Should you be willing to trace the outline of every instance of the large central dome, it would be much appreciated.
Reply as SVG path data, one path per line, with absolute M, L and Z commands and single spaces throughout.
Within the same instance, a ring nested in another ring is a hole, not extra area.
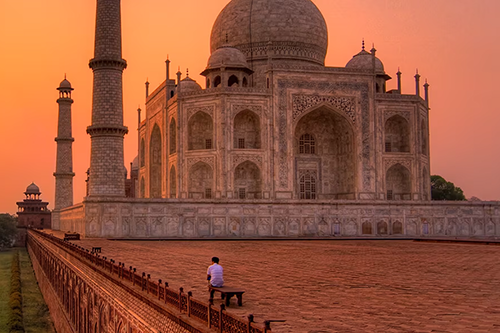
M 327 50 L 328 40 L 326 23 L 320 11 L 310 0 L 232 0 L 221 12 L 215 22 L 211 34 L 211 53 L 224 45 L 231 45 L 241 50 L 247 57 L 249 61 L 267 58 L 268 54 L 272 55 L 274 59 L 289 59 L 305 61 L 323 65 Z

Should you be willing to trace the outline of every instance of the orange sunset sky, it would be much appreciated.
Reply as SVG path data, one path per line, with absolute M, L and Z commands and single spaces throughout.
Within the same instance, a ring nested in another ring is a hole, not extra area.
M 463 189 L 467 197 L 476 196 L 484 200 L 500 200 L 499 154 L 500 98 L 500 37 L 500 0 L 314 0 L 326 20 L 329 32 L 329 46 L 326 62 L 328 66 L 343 66 L 360 50 L 362 37 L 370 47 L 374 42 L 387 73 L 394 78 L 399 66 L 403 75 L 403 93 L 415 93 L 414 75 L 417 67 L 422 77 L 422 84 L 427 77 L 430 85 L 431 174 L 439 174 Z M 75 89 L 73 110 L 74 202 L 81 202 L 85 191 L 85 175 L 90 159 L 90 137 L 85 133 L 91 119 L 92 72 L 87 63 L 93 55 L 95 0 L 0 0 L 0 94 L 0 212 L 15 213 L 16 201 L 24 199 L 23 191 L 33 181 L 41 188 L 43 200 L 50 202 L 49 208 L 53 207 L 57 119 L 57 88 L 65 73 Z M 131 130 L 125 138 L 125 165 L 129 168 L 131 160 L 137 155 L 137 106 L 144 108 L 145 94 L 144 83 L 148 77 L 153 90 L 165 79 L 165 60 L 169 54 L 173 73 L 180 66 L 184 76 L 188 67 L 191 76 L 204 86 L 204 80 L 198 75 L 204 68 L 209 55 L 209 38 L 212 25 L 220 11 L 230 0 L 188 0 L 178 1 L 156 0 L 122 0 L 122 25 L 123 57 L 129 62 L 124 74 L 124 123 Z M 396 88 L 396 79 L 388 82 L 388 89 Z

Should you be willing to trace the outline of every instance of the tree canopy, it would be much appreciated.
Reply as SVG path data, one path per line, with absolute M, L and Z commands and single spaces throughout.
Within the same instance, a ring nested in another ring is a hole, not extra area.
M 431 194 L 432 200 L 442 200 L 459 201 L 466 200 L 466 199 L 461 188 L 457 187 L 451 182 L 446 181 L 444 178 L 438 175 L 431 175 Z
M 17 232 L 16 223 L 16 217 L 5 213 L 0 213 L 0 250 L 11 246 L 14 240 L 14 238 Z

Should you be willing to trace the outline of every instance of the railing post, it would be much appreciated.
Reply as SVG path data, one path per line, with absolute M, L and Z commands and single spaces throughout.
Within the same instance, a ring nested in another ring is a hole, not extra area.
M 160 292 L 162 281 L 163 280 L 159 279 L 158 282 L 157 292 L 158 300 L 160 300 Z
M 211 328 L 212 327 L 211 322 L 211 311 L 212 305 L 213 304 L 209 303 L 207 309 L 208 307 L 207 319 L 208 317 L 208 328 Z
M 264 329 L 264 333 L 270 332 L 271 330 L 270 323 L 271 325 L 270 321 L 266 320 L 265 322 L 264 320 L 264 325 L 265 325 Z
M 167 301 L 167 294 L 168 282 L 165 282 L 165 284 L 164 289 L 165 287 L 164 294 L 164 302 L 166 305 Z
M 191 303 L 192 291 L 190 291 L 188 292 L 187 301 L 187 313 L 188 317 L 190 317 L 191 311 Z
M 118 277 L 121 278 L 122 278 L 122 264 L 123 263 L 119 262 L 118 267 Z
M 182 298 L 183 290 L 182 286 L 179 290 L 179 311 L 182 312 Z
M 147 274 L 146 287 L 147 294 L 149 294 L 149 291 L 150 287 L 149 289 L 150 283 L 150 274 Z
M 144 291 L 144 289 L 145 275 L 146 275 L 144 271 L 142 274 L 141 283 L 141 290 Z
M 223 315 L 225 308 L 225 304 L 221 304 L 220 306 L 219 323 L 219 332 L 222 333 L 223 333 Z
M 254 316 L 253 314 L 249 314 L 248 317 L 248 324 L 247 333 L 250 333 L 251 331 L 252 326 L 252 322 L 254 322 Z
M 132 278 L 133 282 L 134 287 L 135 285 L 135 278 L 136 268 L 133 268 Z M 129 267 L 132 269 L 132 266 Z

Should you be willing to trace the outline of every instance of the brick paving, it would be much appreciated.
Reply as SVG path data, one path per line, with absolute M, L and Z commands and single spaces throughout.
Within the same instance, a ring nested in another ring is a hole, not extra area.
M 286 319 L 286 324 L 272 324 L 273 332 L 306 332 L 310 333 L 343 332 L 500 332 L 500 247 L 483 245 L 426 243 L 405 241 L 114 241 L 99 239 L 86 239 L 75 242 L 89 249 L 93 246 L 101 246 L 103 255 L 136 267 L 139 272 L 151 273 L 152 278 L 168 281 L 172 288 L 184 287 L 185 291 L 193 291 L 194 297 L 201 300 L 207 299 L 206 270 L 212 256 L 219 256 L 224 267 L 226 285 L 245 288 L 243 307 L 238 307 L 234 298 L 229 309 L 232 313 L 243 316 L 253 312 L 258 323 L 265 319 Z

